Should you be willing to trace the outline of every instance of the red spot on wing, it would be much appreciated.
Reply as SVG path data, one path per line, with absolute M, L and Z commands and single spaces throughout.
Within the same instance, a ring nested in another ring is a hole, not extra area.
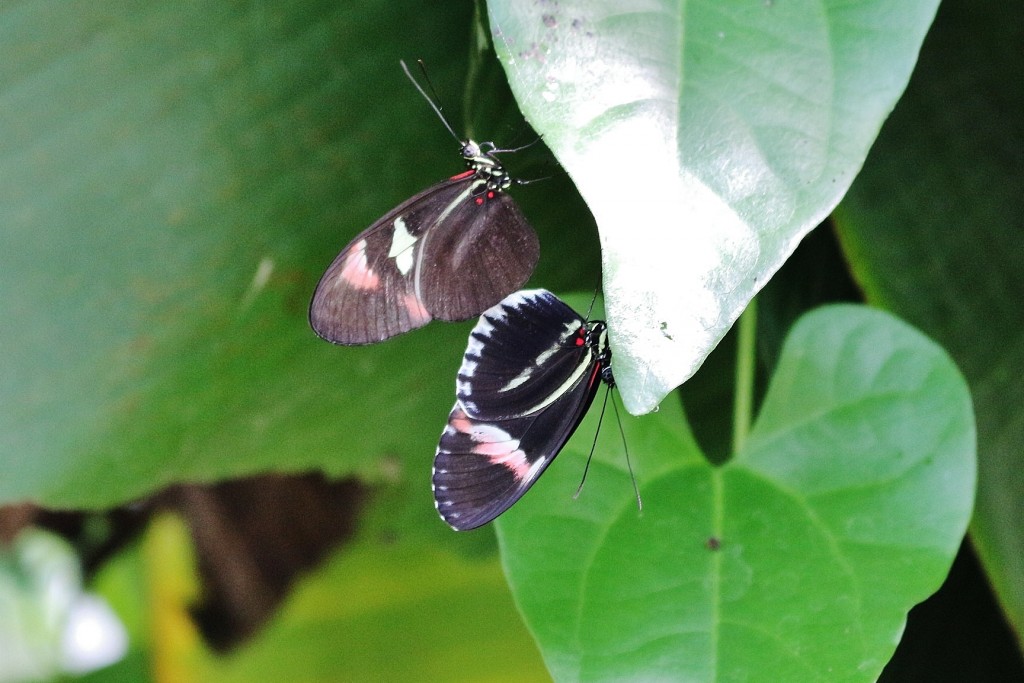
M 478 196 L 474 198 L 475 204 L 479 206 L 484 204 L 486 200 L 494 199 L 496 193 L 492 190 L 488 190 L 484 196 Z

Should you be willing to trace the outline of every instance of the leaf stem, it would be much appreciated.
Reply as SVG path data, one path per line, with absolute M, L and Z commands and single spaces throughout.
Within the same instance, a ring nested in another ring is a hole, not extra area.
M 478 95 L 477 91 L 480 85 L 480 74 L 483 68 L 483 56 L 490 46 L 490 35 L 488 29 L 488 18 L 482 0 L 475 0 L 474 5 L 474 13 L 472 23 L 472 31 L 467 62 L 466 85 L 463 90 L 462 117 L 463 135 L 470 139 L 474 139 L 473 128 L 473 114 L 472 108 L 477 102 Z
M 746 309 L 741 315 L 738 322 L 738 331 L 733 426 L 733 458 L 741 451 L 749 433 L 752 419 L 756 348 L 757 298 L 751 300 Z

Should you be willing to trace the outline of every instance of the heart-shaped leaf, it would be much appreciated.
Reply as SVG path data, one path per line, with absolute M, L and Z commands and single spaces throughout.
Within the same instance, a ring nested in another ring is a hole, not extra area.
M 234 655 L 229 665 L 277 680 L 264 661 L 287 662 L 290 680 L 379 680 L 430 659 L 426 675 L 450 665 L 467 681 L 494 677 L 490 666 L 514 661 L 530 675 L 538 663 L 494 566 L 436 553 L 455 536 L 437 517 L 430 494 L 430 461 L 453 398 L 454 380 L 470 326 L 439 324 L 384 344 L 361 348 L 337 348 L 316 338 L 306 321 L 309 299 L 319 276 L 346 242 L 400 201 L 464 168 L 457 146 L 402 73 L 398 59 L 423 59 L 443 100 L 454 104 L 469 83 L 483 88 L 477 98 L 506 111 L 478 131 L 503 143 L 524 127 L 505 93 L 466 77 L 472 7 L 467 3 L 388 2 L 186 3 L 170 0 L 117 3 L 0 2 L 0 351 L 0 506 L 28 499 L 57 508 L 122 504 L 174 481 L 210 481 L 257 472 L 319 469 L 377 485 L 358 523 L 365 536 L 365 583 L 346 576 L 322 585 L 319 611 L 288 621 L 289 637 Z M 143 637 L 131 639 L 136 671 L 179 680 L 202 680 L 179 674 L 181 622 L 158 597 L 169 561 L 159 558 L 150 573 L 117 577 L 107 596 L 136 596 Z M 565 264 L 552 258 L 575 239 L 554 234 L 579 202 L 564 202 L 535 219 L 527 203 L 551 204 L 558 181 L 515 190 L 546 248 L 537 275 L 549 287 L 581 281 L 597 258 Z M 431 597 L 385 565 L 395 551 L 403 555 L 393 566 L 454 578 Z M 355 602 L 365 610 L 356 620 L 333 619 L 323 613 Z M 488 624 L 444 640 L 440 615 L 454 624 Z M 432 627 L 438 640 L 426 647 L 411 634 Z M 0 679 L 11 659 L 0 636 Z M 477 596 L 452 601 L 463 581 Z M 466 540 L 485 554 L 490 536 Z M 453 123 L 460 134 L 469 124 L 451 109 Z M 226 543 L 215 564 L 239 551 Z M 386 624 L 401 621 L 408 638 Z M 347 638 L 348 649 L 323 645 Z M 146 680 L 134 671 L 121 680 Z M 181 559 L 177 545 L 165 556 Z M 520 155 L 508 167 L 520 171 Z
M 526 498 L 499 521 L 499 540 L 514 593 L 556 680 L 624 680 L 870 681 L 876 678 L 899 640 L 909 608 L 938 588 L 951 562 L 970 516 L 975 485 L 974 426 L 970 398 L 962 377 L 941 348 L 889 315 L 857 306 L 834 306 L 808 314 L 791 332 L 759 417 L 743 449 L 719 469 L 707 464 L 685 427 L 682 411 L 666 405 L 658 414 L 627 423 L 626 433 L 644 500 L 643 513 L 638 514 L 616 434 L 604 436 L 579 501 L 570 499 L 580 462 L 564 455 Z M 566 450 L 584 453 L 590 442 L 584 435 Z
M 692 375 L 756 293 L 787 258 L 799 240 L 834 208 L 858 172 L 881 124 L 904 89 L 938 0 L 842 2 L 761 2 L 573 0 L 551 3 L 520 0 L 488 3 L 495 45 L 523 112 L 570 174 L 597 220 L 602 242 L 605 293 L 622 399 L 633 414 L 651 411 L 670 390 Z
M 1012 152 L 1024 137 L 1024 117 L 1005 114 L 1024 111 L 1024 54 L 1019 48 L 1024 4 L 991 1 L 944 4 L 922 52 L 922 60 L 909 89 L 885 127 L 861 175 L 834 215 L 847 262 L 870 303 L 889 309 L 932 336 L 948 350 L 968 379 L 977 413 L 979 436 L 979 479 L 977 508 L 971 524 L 972 545 L 984 563 L 986 576 L 1016 634 L 1018 649 L 1024 644 L 1024 477 L 1007 475 L 1024 471 L 1024 425 L 1020 386 L 1024 357 L 1021 302 L 1024 298 L 1024 226 L 1024 155 Z

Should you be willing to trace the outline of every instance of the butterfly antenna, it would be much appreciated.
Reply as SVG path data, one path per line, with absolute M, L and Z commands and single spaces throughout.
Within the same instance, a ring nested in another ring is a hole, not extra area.
M 421 95 L 435 112 L 451 135 L 461 144 L 464 142 L 456 133 L 443 113 L 442 109 L 435 101 L 437 98 L 436 92 L 428 76 L 422 60 L 418 60 L 422 72 L 427 83 L 434 94 L 434 99 L 429 95 L 411 73 L 407 65 L 404 60 L 400 60 L 401 66 L 406 75 Z
M 600 290 L 600 284 L 595 289 L 590 305 L 588 308 L 587 314 L 584 319 L 590 321 L 591 314 L 595 305 L 597 296 Z
M 602 408 L 600 413 L 597 427 L 591 449 L 586 462 L 584 472 L 579 485 L 573 497 L 574 499 L 578 498 L 583 488 L 596 447 L 597 440 L 599 435 L 608 400 L 608 396 L 610 392 L 610 387 L 606 393 L 605 398 L 602 404 Z
M 525 144 L 514 148 L 494 148 L 490 150 L 491 153 L 496 154 L 508 154 L 517 153 L 527 149 L 539 143 L 543 138 L 539 136 L 531 142 Z M 486 143 L 480 143 L 483 144 L 489 144 L 493 146 L 494 142 L 490 142 Z
M 518 186 L 523 186 L 531 184 L 536 182 L 549 180 L 554 176 L 543 176 L 541 177 L 533 178 L 526 180 L 514 178 L 512 182 Z
M 632 467 L 624 432 L 621 422 L 620 414 L 618 409 L 617 402 L 613 399 L 613 406 L 621 437 L 626 459 L 627 465 L 631 478 L 638 506 L 638 512 L 642 512 L 642 501 L 634 471 Z M 612 390 L 609 388 L 608 393 Z

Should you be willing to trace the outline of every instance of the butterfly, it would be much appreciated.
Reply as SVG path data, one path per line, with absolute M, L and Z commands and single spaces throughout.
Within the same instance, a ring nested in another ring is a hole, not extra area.
M 538 238 L 514 200 L 506 192 L 513 182 L 495 155 L 512 151 L 467 139 L 459 141 L 467 169 L 411 197 L 361 232 L 337 255 L 318 283 L 310 305 L 309 322 L 314 331 L 326 341 L 347 345 L 375 343 L 424 325 L 434 318 L 453 322 L 474 317 L 523 285 L 532 273 L 540 255 Z M 403 69 L 451 133 L 459 139 L 438 108 L 412 76 L 403 61 Z
M 433 467 L 433 486 L 436 508 L 443 519 L 456 530 L 470 530 L 494 520 L 523 496 L 554 459 L 581 422 L 602 383 L 614 386 L 606 323 L 584 320 L 570 307 L 546 289 L 517 291 L 483 313 L 472 331 L 456 381 L 456 400 L 438 444 Z

